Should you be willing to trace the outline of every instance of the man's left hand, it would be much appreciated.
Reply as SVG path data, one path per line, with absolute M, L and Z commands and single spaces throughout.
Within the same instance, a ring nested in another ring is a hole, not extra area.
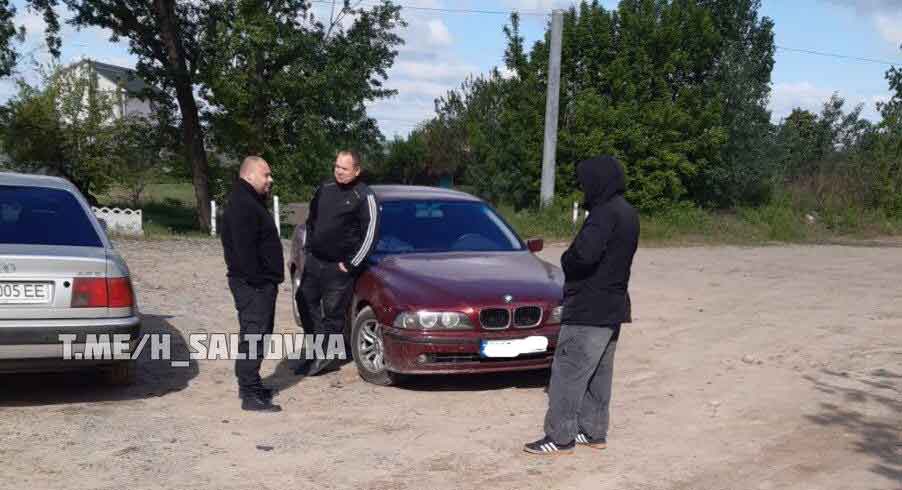
M 347 273 L 348 271 L 343 262 L 340 262 L 338 265 L 340 270 L 343 272 Z

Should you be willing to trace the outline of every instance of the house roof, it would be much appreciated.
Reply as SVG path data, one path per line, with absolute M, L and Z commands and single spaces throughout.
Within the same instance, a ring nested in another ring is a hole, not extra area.
M 97 74 L 124 88 L 130 95 L 143 96 L 145 89 L 149 86 L 139 76 L 136 70 L 129 68 L 117 66 L 89 59 L 84 59 L 70 66 L 69 68 L 90 63 Z

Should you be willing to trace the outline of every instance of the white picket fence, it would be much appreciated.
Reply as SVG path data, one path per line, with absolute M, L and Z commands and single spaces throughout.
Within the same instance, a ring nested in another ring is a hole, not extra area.
M 97 218 L 105 222 L 107 231 L 114 234 L 138 236 L 143 236 L 143 218 L 142 209 L 135 210 L 127 208 L 123 209 L 117 208 L 99 207 L 92 207 L 92 210 Z

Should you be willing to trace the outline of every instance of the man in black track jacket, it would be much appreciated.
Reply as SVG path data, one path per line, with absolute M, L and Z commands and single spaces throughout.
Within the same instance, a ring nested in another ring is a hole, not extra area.
M 606 447 L 614 354 L 622 323 L 631 322 L 631 310 L 628 286 L 633 258 L 638 245 L 639 227 L 638 212 L 624 199 L 625 179 L 621 164 L 613 157 L 603 156 L 580 162 L 577 168 L 577 177 L 590 213 L 577 236 L 561 258 L 565 279 L 562 324 L 555 353 L 549 387 L 549 405 L 544 424 L 545 437 L 524 446 L 525 451 L 536 454 L 558 454 L 572 450 L 578 444 L 599 449 Z
M 334 178 L 322 184 L 316 191 L 310 205 L 306 223 L 305 262 L 301 283 L 296 299 L 306 334 L 342 335 L 356 278 L 362 270 L 375 244 L 379 217 L 378 203 L 372 190 L 360 180 L 361 166 L 359 157 L 354 151 L 340 151 L 334 165 Z M 336 366 L 330 359 L 316 359 L 308 366 L 300 366 L 297 371 L 311 376 Z

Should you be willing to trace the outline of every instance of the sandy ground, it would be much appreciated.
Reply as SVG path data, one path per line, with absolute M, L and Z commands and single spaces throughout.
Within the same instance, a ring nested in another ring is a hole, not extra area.
M 421 378 L 401 388 L 378 388 L 359 379 L 352 363 L 324 377 L 305 379 L 291 375 L 288 363 L 266 362 L 267 380 L 283 389 L 277 400 L 286 410 L 278 415 L 241 412 L 230 361 L 201 361 L 180 369 L 163 362 L 141 361 L 137 385 L 126 389 L 105 387 L 86 374 L 0 376 L 0 487 L 44 489 L 198 488 L 547 489 L 902 489 L 902 247 L 801 247 L 640 249 L 634 268 L 633 297 L 635 323 L 624 329 L 617 355 L 610 448 L 604 451 L 581 448 L 574 455 L 550 459 L 523 454 L 520 445 L 539 436 L 546 400 L 543 389 L 549 373 Z M 119 246 L 134 271 L 147 331 L 179 334 L 238 330 L 217 241 L 120 242 Z M 293 331 L 288 293 L 280 295 L 277 330 Z M 542 257 L 557 263 L 562 248 L 549 247 Z

